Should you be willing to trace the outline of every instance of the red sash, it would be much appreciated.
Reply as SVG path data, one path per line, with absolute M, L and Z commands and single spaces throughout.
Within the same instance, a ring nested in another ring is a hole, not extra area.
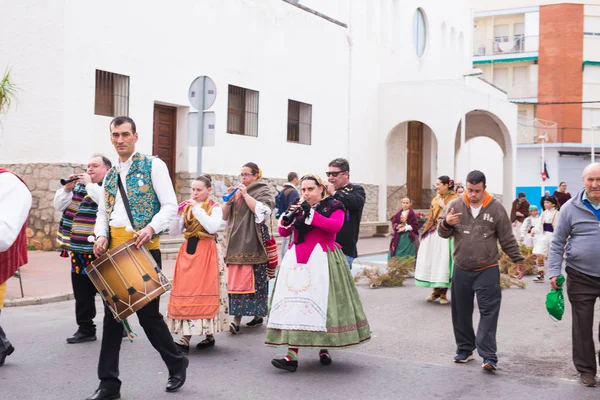
M 27 255 L 27 239 L 26 235 L 27 219 L 22 228 L 15 241 L 8 250 L 0 253 L 0 284 L 3 283 L 13 276 L 16 270 L 23 265 L 27 263 L 28 260 Z M 0 173 L 11 173 L 16 176 L 26 185 L 24 181 L 10 170 L 0 167 Z

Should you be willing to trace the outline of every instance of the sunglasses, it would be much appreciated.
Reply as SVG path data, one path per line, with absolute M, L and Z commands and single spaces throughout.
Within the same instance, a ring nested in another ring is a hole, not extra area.
M 242 173 L 241 172 L 240 177 L 244 178 L 245 177 L 250 177 L 256 175 L 252 173 Z
M 346 172 L 348 171 L 339 171 L 335 172 L 326 172 L 326 176 L 328 177 L 332 176 L 335 177 L 333 178 L 338 177 L 338 175 L 342 173 Z

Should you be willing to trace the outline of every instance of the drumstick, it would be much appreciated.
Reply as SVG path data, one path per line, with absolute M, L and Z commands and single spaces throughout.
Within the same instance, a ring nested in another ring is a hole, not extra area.
M 139 236 L 139 232 L 135 230 L 130 226 L 127 226 L 125 230 L 127 231 L 125 232 L 132 232 L 135 238 Z M 149 240 L 149 243 L 153 243 L 153 240 Z

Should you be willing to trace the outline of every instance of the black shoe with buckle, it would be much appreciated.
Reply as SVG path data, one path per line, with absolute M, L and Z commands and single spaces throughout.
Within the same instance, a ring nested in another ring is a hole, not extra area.
M 111 391 L 105 388 L 98 388 L 95 393 L 86 399 L 87 400 L 113 400 L 120 399 L 120 393 L 117 391 Z
M 15 348 L 11 345 L 9 347 L 0 353 L 0 366 L 3 366 L 5 362 L 6 357 L 10 355 L 14 352 Z
M 174 392 L 180 389 L 184 384 L 186 380 L 186 371 L 189 364 L 188 358 L 184 356 L 182 369 L 176 373 L 169 376 L 166 388 L 166 392 Z
M 254 318 L 253 320 L 246 324 L 246 326 L 251 328 L 259 326 L 263 324 L 263 318 L 261 317 L 259 318 Z
M 215 341 L 214 337 L 210 339 L 208 338 L 207 338 L 203 340 L 196 345 L 196 349 L 201 350 L 210 347 L 214 346 L 216 341 Z
M 96 341 L 97 339 L 95 334 L 86 334 L 79 331 L 78 331 L 71 337 L 66 339 L 67 343 L 74 344 L 93 341 Z
M 283 358 L 281 359 L 272 359 L 271 364 L 272 362 L 272 365 L 279 369 L 283 369 L 288 371 L 291 372 L 295 372 L 297 369 L 298 365 L 298 361 L 297 360 L 291 361 L 286 360 L 288 359 Z

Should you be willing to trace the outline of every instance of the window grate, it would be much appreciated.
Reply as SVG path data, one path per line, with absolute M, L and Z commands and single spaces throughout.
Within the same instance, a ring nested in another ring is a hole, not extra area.
M 129 108 L 129 77 L 124 75 L 117 74 L 100 70 L 96 70 L 95 101 L 95 114 L 107 116 L 128 116 Z
M 256 91 L 235 86 L 229 84 L 228 91 L 228 106 L 227 129 L 227 133 L 254 137 L 258 137 L 258 120 L 259 98 L 259 93 Z
M 288 121 L 287 142 L 311 145 L 312 110 L 312 105 L 292 100 L 288 100 Z

